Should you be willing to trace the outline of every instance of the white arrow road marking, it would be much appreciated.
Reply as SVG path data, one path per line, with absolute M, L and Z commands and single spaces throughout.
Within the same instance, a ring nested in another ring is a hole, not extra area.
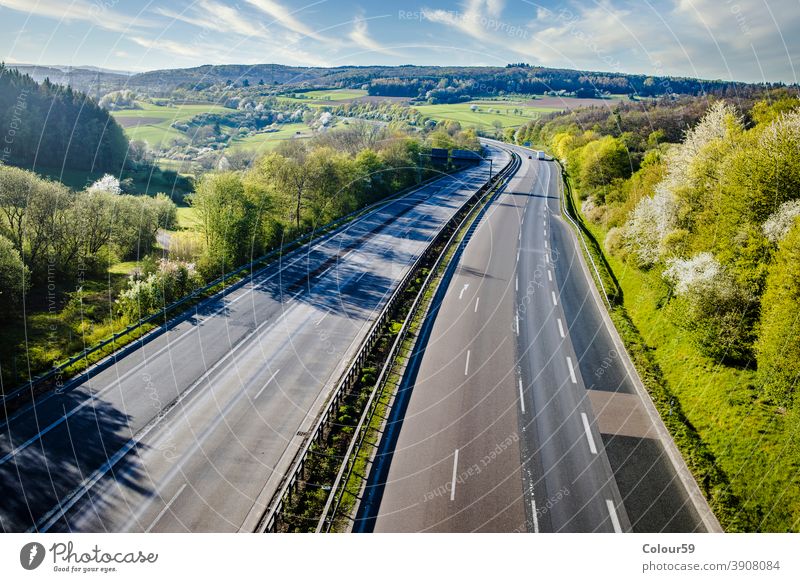
M 470 284 L 464 284 L 464 285 L 459 294 L 459 300 L 462 299 L 464 292 L 468 289 L 469 285 Z

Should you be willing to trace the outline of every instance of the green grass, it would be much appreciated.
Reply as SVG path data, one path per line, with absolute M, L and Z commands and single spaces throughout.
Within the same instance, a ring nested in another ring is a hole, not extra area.
M 172 107 L 156 105 L 148 103 L 140 103 L 141 109 L 131 110 L 123 110 L 111 112 L 115 119 L 123 125 L 126 134 L 130 140 L 144 140 L 154 149 L 168 146 L 173 139 L 186 137 L 183 133 L 169 126 L 175 121 L 184 122 L 201 113 L 222 113 L 235 111 L 219 105 L 211 104 L 202 104 L 180 105 Z M 135 121 L 142 122 L 136 126 Z
M 198 216 L 195 208 L 188 206 L 182 206 L 177 209 L 178 228 L 188 230 L 194 230 L 200 224 L 200 220 Z
M 315 90 L 302 93 L 302 95 L 307 99 L 328 101 L 337 100 L 349 100 L 358 98 L 367 95 L 367 91 L 352 89 L 335 89 L 331 90 Z
M 423 105 L 413 107 L 421 113 L 438 121 L 447 120 L 457 121 L 466 127 L 476 126 L 482 129 L 492 129 L 495 121 L 499 121 L 503 127 L 517 127 L 537 118 L 543 114 L 559 110 L 553 107 L 540 107 L 521 105 L 508 102 L 472 101 L 463 103 L 451 104 Z M 522 115 L 514 114 L 513 109 L 522 110 Z M 473 105 L 478 107 L 477 111 L 470 110 Z
M 136 269 L 139 265 L 139 261 L 125 261 L 123 262 L 119 262 L 109 267 L 108 271 L 113 275 L 128 275 Z
M 668 316 L 663 307 L 668 291 L 658 269 L 646 272 L 633 267 L 609 253 L 604 253 L 623 293 L 623 310 L 612 310 L 612 316 L 645 383 L 684 456 L 711 502 L 720 521 L 729 528 L 765 531 L 797 531 L 800 520 L 800 460 L 796 452 L 797 419 L 783 414 L 762 398 L 755 386 L 755 371 L 724 366 L 701 354 L 687 331 L 679 326 Z M 673 398 L 688 422 L 688 429 L 665 416 L 665 398 Z M 597 240 L 603 242 L 606 232 L 601 226 L 583 221 Z M 713 456 L 712 462 L 725 476 L 715 472 L 706 453 Z
M 279 126 L 277 131 L 253 134 L 246 137 L 232 139 L 228 147 L 231 149 L 241 149 L 258 152 L 269 151 L 283 141 L 294 138 L 309 137 L 311 134 L 309 127 L 303 123 L 288 123 Z M 300 135 L 296 134 L 300 131 Z

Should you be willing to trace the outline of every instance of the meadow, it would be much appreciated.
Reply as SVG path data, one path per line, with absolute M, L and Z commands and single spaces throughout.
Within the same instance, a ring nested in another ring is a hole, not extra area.
M 142 140 L 147 142 L 151 148 L 156 149 L 169 146 L 171 140 L 186 136 L 170 126 L 174 122 L 184 122 L 201 113 L 222 113 L 235 111 L 216 104 L 191 104 L 171 106 L 164 106 L 147 103 L 139 103 L 141 109 L 116 111 L 111 113 L 123 129 L 130 140 Z

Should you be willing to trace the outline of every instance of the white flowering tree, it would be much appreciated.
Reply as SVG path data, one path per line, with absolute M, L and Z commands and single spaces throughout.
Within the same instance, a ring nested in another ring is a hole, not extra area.
M 110 174 L 106 174 L 96 181 L 87 188 L 87 191 L 92 192 L 104 192 L 117 195 L 121 194 L 122 192 L 119 179 Z
M 800 215 L 800 199 L 784 202 L 765 222 L 762 228 L 765 236 L 771 242 L 776 244 L 784 239 Z
M 740 131 L 743 127 L 742 118 L 733 106 L 723 101 L 717 101 L 709 109 L 701 120 L 692 128 L 686 132 L 683 142 L 675 146 L 669 150 L 666 157 L 668 171 L 663 183 L 673 194 L 690 185 L 698 164 L 703 158 L 704 151 L 715 142 L 729 140 L 734 132 Z
M 667 260 L 667 267 L 663 273 L 663 277 L 672 284 L 676 295 L 683 296 L 693 293 L 705 293 L 717 288 L 722 291 L 727 285 L 727 281 L 724 280 L 723 271 L 719 263 L 710 252 L 702 252 L 689 259 L 672 258 Z
M 635 207 L 623 229 L 623 238 L 625 246 L 635 257 L 640 267 L 649 267 L 658 262 L 662 251 L 662 243 L 666 236 L 676 228 L 677 220 L 677 202 L 674 195 L 661 183 L 656 189 L 654 197 L 644 197 Z
M 672 285 L 676 298 L 671 307 L 675 321 L 690 331 L 702 351 L 710 357 L 732 361 L 743 361 L 749 359 L 753 336 L 754 323 L 757 313 L 755 301 L 737 285 L 732 277 L 710 252 L 702 252 L 688 259 L 672 258 L 667 260 L 667 267 L 661 275 Z

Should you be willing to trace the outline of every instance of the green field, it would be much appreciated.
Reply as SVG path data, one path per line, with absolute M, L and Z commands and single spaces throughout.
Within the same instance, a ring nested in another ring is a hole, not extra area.
M 145 103 L 140 103 L 141 109 L 116 111 L 111 113 L 114 117 L 124 128 L 129 139 L 146 141 L 153 149 L 169 146 L 171 140 L 178 138 L 185 138 L 184 134 L 169 126 L 175 121 L 184 122 L 201 113 L 221 113 L 235 111 L 219 105 L 211 104 L 199 104 L 168 106 L 162 106 Z
M 492 129 L 496 121 L 500 122 L 503 127 L 517 127 L 537 118 L 541 115 L 562 109 L 557 107 L 523 105 L 511 102 L 499 101 L 472 101 L 463 103 L 414 106 L 421 113 L 438 121 L 448 120 L 457 121 L 465 127 L 475 126 L 481 129 Z M 471 109 L 473 105 L 477 107 L 475 111 Z M 515 108 L 522 113 L 514 113 Z
M 334 89 L 332 90 L 315 90 L 302 93 L 303 96 L 308 99 L 328 101 L 337 100 L 349 100 L 368 95 L 367 91 L 354 89 Z
M 196 209 L 190 206 L 181 206 L 177 208 L 178 229 L 193 230 L 201 223 L 197 213 Z
M 232 139 L 228 146 L 231 149 L 243 149 L 256 152 L 258 153 L 271 150 L 281 142 L 292 138 L 309 137 L 311 134 L 309 127 L 303 123 L 288 123 L 279 126 L 277 131 L 254 134 L 246 137 Z

